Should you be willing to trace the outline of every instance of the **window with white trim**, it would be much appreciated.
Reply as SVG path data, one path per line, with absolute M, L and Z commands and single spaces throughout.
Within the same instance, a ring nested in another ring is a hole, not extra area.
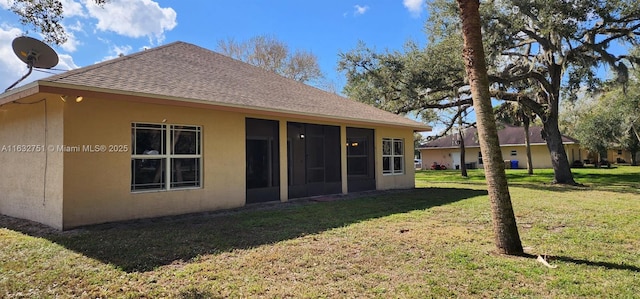
M 201 136 L 201 126 L 170 125 L 162 124 L 132 123 L 131 192 L 158 190 L 169 190 L 201 187 L 202 171 Z
M 387 175 L 396 174 L 404 174 L 404 139 L 383 138 L 383 174 Z

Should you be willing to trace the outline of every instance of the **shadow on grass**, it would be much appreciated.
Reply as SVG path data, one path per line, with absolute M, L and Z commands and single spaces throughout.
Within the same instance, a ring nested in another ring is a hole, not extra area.
M 486 194 L 483 190 L 447 188 L 423 188 L 410 190 L 368 193 L 360 196 L 328 197 L 323 201 L 304 200 L 250 207 L 236 210 L 149 219 L 98 225 L 65 232 L 54 232 L 50 230 L 34 229 L 34 225 L 25 225 L 24 221 L 5 224 L 0 220 L 0 227 L 5 227 L 31 235 L 46 238 L 71 250 L 112 265 L 127 272 L 143 272 L 176 262 L 186 262 L 201 255 L 214 254 L 279 242 L 321 232 L 359 222 L 395 214 L 427 209 Z
M 601 267 L 605 268 L 609 270 L 626 270 L 636 272 L 640 272 L 640 268 L 632 265 L 619 264 L 608 262 L 596 261 L 592 261 L 580 259 L 576 259 L 571 257 L 563 256 L 554 256 L 545 256 L 545 258 L 548 262 L 559 261 L 581 265 L 596 267 Z M 527 253 L 524 253 L 522 256 L 526 258 L 535 259 L 539 256 Z
M 542 183 L 509 183 L 509 187 L 528 188 L 526 189 L 541 190 L 555 192 L 571 192 L 590 191 L 594 190 L 589 186 L 575 186 L 558 184 Z
M 598 267 L 603 267 L 612 270 L 627 270 L 635 272 L 640 272 L 640 268 L 632 265 L 619 264 L 607 262 L 589 261 L 588 260 L 576 259 L 570 257 L 562 256 L 549 256 L 548 258 L 551 260 L 557 260 L 575 264 L 591 266 Z
M 602 171 L 598 173 L 574 173 L 575 180 L 579 182 L 584 182 L 587 186 L 592 185 L 606 189 L 611 189 L 611 191 L 616 191 L 628 193 L 640 193 L 640 175 L 637 173 L 627 173 L 619 174 L 621 173 L 612 174 L 605 169 L 599 169 Z
M 555 192 L 570 192 L 591 191 L 595 190 L 606 191 L 621 193 L 640 194 L 640 182 L 626 182 L 622 181 L 620 182 L 602 183 L 591 181 L 589 181 L 590 183 L 579 186 L 575 186 L 559 184 L 541 183 L 521 183 L 517 182 L 509 183 L 509 187 L 518 187 L 539 190 L 543 190 Z M 577 182 L 586 182 L 586 180 L 580 180 L 576 179 Z M 640 177 L 635 179 L 640 180 Z

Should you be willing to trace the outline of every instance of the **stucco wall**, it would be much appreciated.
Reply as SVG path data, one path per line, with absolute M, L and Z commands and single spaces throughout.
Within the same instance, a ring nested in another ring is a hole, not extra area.
M 129 145 L 129 151 L 124 153 L 66 152 L 64 170 L 64 228 L 94 223 L 205 211 L 243 206 L 245 202 L 245 146 L 244 115 L 219 111 L 87 98 L 82 103 L 67 103 L 65 114 L 65 129 L 64 144 L 73 146 L 94 145 Z M 130 189 L 131 179 L 131 122 L 154 123 L 162 123 L 164 120 L 166 124 L 197 125 L 202 127 L 202 143 L 203 175 L 202 188 L 194 189 L 132 193 Z
M 631 153 L 626 150 L 622 150 L 614 149 L 612 150 L 608 150 L 607 153 L 607 158 L 609 162 L 613 163 L 617 163 L 618 159 L 620 159 L 626 161 L 623 163 L 631 163 Z
M 243 206 L 245 202 L 245 162 L 245 117 L 276 120 L 280 122 L 280 170 L 287 170 L 286 122 L 301 122 L 341 127 L 341 140 L 345 143 L 346 126 L 364 127 L 374 129 L 376 138 L 376 171 L 377 189 L 414 188 L 413 149 L 413 130 L 307 120 L 303 118 L 291 118 L 221 111 L 212 109 L 200 109 L 92 98 L 86 98 L 82 103 L 68 102 L 65 107 L 64 145 L 78 147 L 100 145 L 129 145 L 129 151 L 121 153 L 69 152 L 64 152 L 64 229 L 89 224 L 223 209 Z M 131 168 L 131 123 L 163 123 L 169 124 L 197 125 L 202 127 L 203 156 L 203 187 L 196 189 L 134 193 L 130 192 Z M 382 175 L 382 138 L 401 138 L 405 140 L 405 173 L 401 175 Z M 280 171 L 281 201 L 287 201 L 287 171 Z M 342 149 L 341 162 L 343 181 L 342 193 L 346 192 L 346 149 Z
M 63 180 L 62 173 L 63 155 L 48 146 L 62 143 L 63 123 L 63 103 L 58 99 L 51 97 L 46 100 L 44 96 L 36 99 L 24 99 L 21 104 L 13 103 L 0 106 L 0 167 L 3 173 L 0 183 L 0 214 L 36 221 L 60 229 L 62 228 L 62 185 Z
M 423 169 L 430 169 L 431 165 L 434 161 L 445 165 L 449 169 L 455 169 L 451 153 L 459 152 L 459 149 L 452 149 L 422 149 L 421 153 Z M 518 168 L 523 169 L 527 167 L 526 147 L 522 146 L 502 146 L 501 149 L 503 160 L 518 160 Z M 534 168 L 552 168 L 550 155 L 546 145 L 532 145 L 531 148 L 532 163 Z M 570 163 L 582 157 L 586 157 L 586 153 L 580 150 L 578 145 L 565 145 L 565 149 Z M 478 154 L 481 148 L 475 147 L 465 149 L 465 163 L 475 163 L 478 168 L 483 167 L 478 162 Z M 515 150 L 514 155 L 511 152 Z
M 414 151 L 413 132 L 410 130 L 379 127 L 375 129 L 375 138 L 376 142 L 375 147 L 375 162 L 376 184 L 378 190 L 414 188 L 415 186 L 415 171 L 413 159 Z M 382 143 L 384 138 L 404 139 L 404 174 L 387 175 L 383 174 L 382 155 Z
M 575 161 L 582 161 L 588 158 L 588 152 L 585 150 L 580 148 L 579 144 L 571 144 L 569 145 L 565 145 L 565 151 L 567 152 L 568 160 L 569 158 L 569 163 L 573 163 Z
M 445 165 L 448 169 L 452 169 L 453 162 L 452 158 L 450 154 L 453 152 L 459 152 L 459 150 L 441 149 L 435 149 L 425 150 L 420 150 L 421 154 L 422 165 L 422 169 L 430 169 L 432 164 L 435 162 L 439 164 Z M 465 156 L 467 159 L 472 155 L 467 151 L 471 151 L 468 148 Z M 473 149 L 474 152 L 477 152 L 477 149 Z M 468 164 L 471 161 L 467 161 Z

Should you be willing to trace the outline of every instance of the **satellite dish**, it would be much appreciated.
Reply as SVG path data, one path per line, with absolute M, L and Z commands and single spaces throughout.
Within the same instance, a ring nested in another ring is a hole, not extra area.
M 39 40 L 26 36 L 22 36 L 14 39 L 12 43 L 13 50 L 17 57 L 29 67 L 28 73 L 6 89 L 5 92 L 12 88 L 31 74 L 33 67 L 38 68 L 49 69 L 58 64 L 58 56 L 54 50 L 46 44 Z
M 43 42 L 33 38 L 25 36 L 21 36 L 13 40 L 12 45 L 15 54 L 26 64 L 36 68 L 40 68 L 49 69 L 58 64 L 58 56 L 54 50 Z

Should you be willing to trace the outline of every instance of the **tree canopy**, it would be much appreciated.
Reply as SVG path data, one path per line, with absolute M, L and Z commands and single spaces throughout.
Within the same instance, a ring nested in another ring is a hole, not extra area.
M 616 148 L 630 151 L 632 155 L 632 164 L 637 165 L 635 157 L 640 150 L 640 88 L 637 76 L 640 72 L 636 72 L 630 79 L 628 88 L 617 84 L 610 85 L 594 99 L 574 108 L 571 113 L 577 115 L 572 131 L 573 135 L 580 140 L 581 145 L 590 151 L 599 154 L 602 158 L 606 158 L 606 149 Z
M 461 35 L 447 37 L 442 42 L 429 44 L 423 51 L 414 43 L 410 42 L 405 45 L 403 51 L 377 53 L 360 42 L 357 48 L 349 52 L 339 54 L 338 69 L 346 73 L 347 81 L 344 92 L 350 97 L 396 113 L 416 112 L 427 120 L 433 119 L 433 109 L 444 109 L 459 106 L 463 103 L 472 105 L 468 90 L 462 92 L 458 89 L 467 85 L 465 74 L 464 64 L 460 56 L 462 45 Z
M 273 72 L 294 80 L 302 82 L 307 82 L 320 79 L 324 77 L 318 63 L 317 57 L 311 52 L 301 50 L 297 50 L 292 53 L 285 43 L 272 36 L 260 35 L 241 42 L 237 42 L 232 38 L 225 40 L 219 40 L 217 50 L 223 54 Z
M 11 0 L 11 11 L 18 15 L 20 22 L 24 25 L 30 25 L 37 31 L 42 33 L 45 41 L 59 45 L 67 42 L 67 34 L 61 23 L 64 9 L 62 1 L 58 0 Z M 99 5 L 103 5 L 111 0 L 91 0 Z

